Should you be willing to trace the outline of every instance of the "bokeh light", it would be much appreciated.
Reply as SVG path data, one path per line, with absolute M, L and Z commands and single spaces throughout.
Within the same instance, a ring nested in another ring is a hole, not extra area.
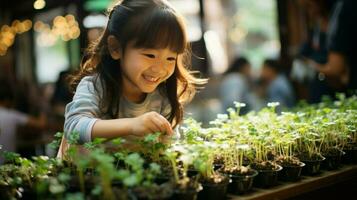
M 32 28 L 32 21 L 28 19 L 27 19 L 23 21 L 18 20 L 14 20 L 11 24 L 11 26 L 7 25 L 3 25 L 0 30 L 0 56 L 2 56 L 6 55 L 8 48 L 12 46 L 15 40 L 15 38 L 17 34 L 21 34 L 28 31 Z

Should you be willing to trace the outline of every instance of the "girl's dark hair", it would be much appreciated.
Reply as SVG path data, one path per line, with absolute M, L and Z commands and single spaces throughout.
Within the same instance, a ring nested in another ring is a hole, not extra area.
M 164 82 L 159 85 L 160 90 L 169 100 L 172 109 L 168 120 L 175 126 L 183 119 L 183 111 L 182 104 L 190 100 L 195 93 L 197 85 L 204 84 L 207 80 L 195 78 L 188 69 L 190 61 L 190 53 L 183 19 L 170 5 L 166 0 L 123 0 L 115 4 L 113 8 L 109 9 L 109 18 L 108 23 L 100 38 L 88 48 L 82 60 L 79 72 L 72 77 L 71 84 L 72 91 L 74 91 L 80 81 L 84 76 L 98 74 L 94 81 L 95 91 L 99 91 L 98 85 L 103 86 L 103 96 L 100 100 L 100 108 L 102 113 L 112 118 L 117 118 L 119 110 L 119 101 L 122 94 L 122 77 L 120 63 L 112 58 L 108 50 L 107 41 L 108 35 L 114 35 L 120 43 L 123 54 L 129 42 L 134 42 L 134 47 L 143 48 L 167 48 L 179 54 L 173 75 Z M 95 84 L 99 81 L 100 84 Z

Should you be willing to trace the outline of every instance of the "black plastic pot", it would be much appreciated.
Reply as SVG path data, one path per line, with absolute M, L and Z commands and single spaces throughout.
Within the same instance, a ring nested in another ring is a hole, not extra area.
M 253 183 L 254 178 L 258 175 L 258 171 L 253 169 L 249 169 L 249 171 L 250 173 L 244 175 L 234 174 L 228 174 L 228 175 L 231 179 L 231 181 L 228 186 L 228 193 L 235 194 L 242 194 L 246 193 L 251 190 Z
M 305 165 L 302 170 L 302 175 L 312 176 L 320 173 L 320 168 L 321 162 L 323 162 L 326 158 L 324 157 L 319 158 L 321 159 L 315 160 L 300 160 L 305 163 Z
M 292 182 L 300 180 L 302 170 L 306 163 L 300 162 L 298 166 L 294 166 L 290 165 L 291 166 L 281 166 L 284 168 L 279 172 L 278 176 L 278 179 L 283 181 Z
M 264 188 L 268 188 L 277 185 L 278 177 L 278 172 L 282 170 L 283 166 L 282 168 L 279 164 L 277 168 L 278 169 L 270 170 L 256 170 L 258 171 L 258 175 L 255 178 L 253 184 L 255 187 Z
M 173 194 L 171 198 L 171 200 L 196 200 L 197 198 L 198 193 L 202 188 L 200 187 L 196 189 L 194 188 L 190 188 L 185 190 L 181 190 L 179 189 L 174 190 Z
M 229 177 L 227 176 L 225 176 L 225 178 L 222 182 L 213 184 L 214 183 L 201 183 L 203 188 L 198 194 L 198 199 L 201 200 L 224 200 L 227 192 L 228 185 L 230 181 Z
M 167 183 L 168 184 L 163 184 L 158 186 L 146 187 L 138 187 L 131 189 L 130 188 L 130 193 L 134 196 L 136 200 L 149 200 L 153 199 L 158 200 L 170 200 L 173 194 L 173 190 L 171 184 Z
M 325 159 L 326 158 L 322 163 L 322 168 L 328 170 L 333 170 L 337 169 L 341 166 L 341 162 L 343 155 L 344 157 L 345 152 L 341 151 L 338 155 L 324 155 Z
M 198 192 L 194 190 L 186 190 L 188 191 L 176 190 L 178 191 L 174 191 L 174 193 L 171 199 L 172 200 L 196 200 L 197 198 L 197 196 Z
M 219 183 L 201 183 L 203 188 L 198 194 L 198 199 L 203 200 L 216 200 L 225 199 L 227 192 L 227 188 L 230 181 L 230 179 L 228 176 L 224 175 L 224 179 Z
M 347 164 L 357 164 L 357 146 L 354 145 L 350 147 L 343 150 L 346 154 L 342 157 L 342 163 Z

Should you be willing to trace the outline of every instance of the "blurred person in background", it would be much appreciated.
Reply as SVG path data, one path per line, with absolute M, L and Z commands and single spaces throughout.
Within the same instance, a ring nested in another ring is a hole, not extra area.
M 52 106 L 53 110 L 56 115 L 56 116 L 60 116 L 64 119 L 65 108 L 66 104 L 70 102 L 72 99 L 73 95 L 70 91 L 69 85 L 67 79 L 71 72 L 69 70 L 65 70 L 65 71 L 60 72 L 58 79 L 55 84 L 54 92 L 51 101 Z
M 228 108 L 234 108 L 234 101 L 241 102 L 247 105 L 240 110 L 241 114 L 245 114 L 251 110 L 257 110 L 259 103 L 256 95 L 252 91 L 251 65 L 248 60 L 244 57 L 237 57 L 233 62 L 229 68 L 224 75 L 220 87 L 220 97 L 222 104 L 223 112 L 227 111 Z
M 277 60 L 270 59 L 266 59 L 263 64 L 261 74 L 261 81 L 263 82 L 265 102 L 280 102 L 279 110 L 283 107 L 290 107 L 294 106 L 295 102 L 295 95 L 292 86 L 285 75 L 280 71 L 281 69 L 279 64 Z
M 25 125 L 36 128 L 44 128 L 46 124 L 46 117 L 44 113 L 42 113 L 37 117 L 31 116 L 16 110 L 13 107 L 14 95 L 10 88 L 11 88 L 7 81 L 0 80 L 0 145 L 2 145 L 2 151 L 16 151 L 16 135 L 17 127 L 21 125 Z M 0 153 L 0 163 L 4 162 Z
M 333 4 L 332 0 L 299 0 L 300 5 L 306 12 L 307 16 L 308 28 L 308 32 L 307 39 L 302 46 L 300 50 L 299 57 L 304 64 L 304 65 L 308 65 L 310 60 L 320 64 L 325 64 L 327 61 L 328 50 L 327 47 L 327 35 L 328 25 L 330 14 Z M 321 101 L 323 95 L 327 95 L 331 97 L 335 96 L 335 91 L 328 83 L 325 76 L 317 71 L 312 69 L 306 71 L 306 73 L 311 73 L 305 75 L 311 77 L 306 80 L 306 85 L 308 89 L 308 103 L 317 103 Z M 292 68 L 295 68 L 294 64 Z M 304 66 L 298 66 L 300 68 Z M 312 76 L 309 74 L 313 74 Z
M 357 57 L 356 59 L 357 51 L 357 1 L 353 0 L 338 0 L 335 5 L 329 22 L 329 26 L 327 34 L 327 45 L 328 51 L 327 62 L 324 64 L 320 64 L 312 60 L 311 62 L 315 69 L 326 76 L 331 86 L 333 86 L 337 92 L 355 92 L 357 88 Z

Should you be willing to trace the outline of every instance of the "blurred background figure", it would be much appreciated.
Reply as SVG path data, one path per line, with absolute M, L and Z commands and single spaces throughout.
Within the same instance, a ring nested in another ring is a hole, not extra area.
M 17 151 L 16 146 L 17 140 L 16 142 L 17 137 L 16 136 L 19 126 L 29 126 L 30 128 L 43 129 L 46 124 L 46 117 L 44 113 L 42 113 L 37 117 L 28 115 L 22 112 L 18 111 L 13 108 L 14 96 L 13 92 L 10 89 L 10 85 L 5 81 L 0 81 L 0 143 L 2 146 L 2 151 Z M 4 162 L 2 156 L 0 156 L 0 163 Z
M 266 59 L 263 64 L 261 74 L 261 79 L 263 83 L 264 93 L 263 95 L 265 98 L 266 103 L 271 102 L 279 102 L 281 105 L 277 108 L 281 108 L 288 107 L 289 108 L 295 105 L 295 96 L 293 88 L 285 75 L 281 71 L 280 65 L 277 60 L 270 59 Z
M 336 91 L 348 93 L 353 92 L 357 89 L 357 57 L 356 59 L 357 51 L 357 28 L 356 24 L 357 18 L 357 1 L 353 0 L 338 0 L 335 5 L 329 22 L 329 26 L 327 36 L 327 45 L 328 51 L 327 62 L 324 64 L 313 62 L 314 67 L 321 73 L 326 76 L 332 87 L 334 87 Z
M 306 72 L 303 76 L 300 81 L 304 81 L 308 90 L 308 97 L 307 101 L 310 103 L 316 103 L 321 102 L 322 96 L 326 95 L 334 98 L 335 91 L 328 83 L 325 76 L 317 71 L 313 69 L 309 68 L 309 61 L 311 60 L 317 63 L 322 64 L 327 63 L 327 56 L 328 52 L 327 45 L 327 35 L 328 23 L 333 3 L 331 0 L 299 0 L 300 6 L 306 11 L 307 17 L 307 38 L 301 46 L 298 56 L 293 65 L 293 70 L 292 75 L 294 76 L 305 67 Z M 302 62 L 299 66 L 298 62 Z
M 234 108 L 234 101 L 245 103 L 247 107 L 244 107 L 240 110 L 241 114 L 245 114 L 251 110 L 255 110 L 258 108 L 259 102 L 256 96 L 253 91 L 251 72 L 251 65 L 248 60 L 244 57 L 239 57 L 234 61 L 224 75 L 219 89 L 219 93 L 222 105 L 223 112 L 226 112 L 229 107 Z
M 69 84 L 67 80 L 68 75 L 70 75 L 70 71 L 69 70 L 65 70 L 65 71 L 60 72 L 59 76 L 55 84 L 55 86 L 53 94 L 51 101 L 53 111 L 55 115 L 63 118 L 66 104 L 70 102 L 72 99 L 73 95 L 70 91 L 69 88 Z

